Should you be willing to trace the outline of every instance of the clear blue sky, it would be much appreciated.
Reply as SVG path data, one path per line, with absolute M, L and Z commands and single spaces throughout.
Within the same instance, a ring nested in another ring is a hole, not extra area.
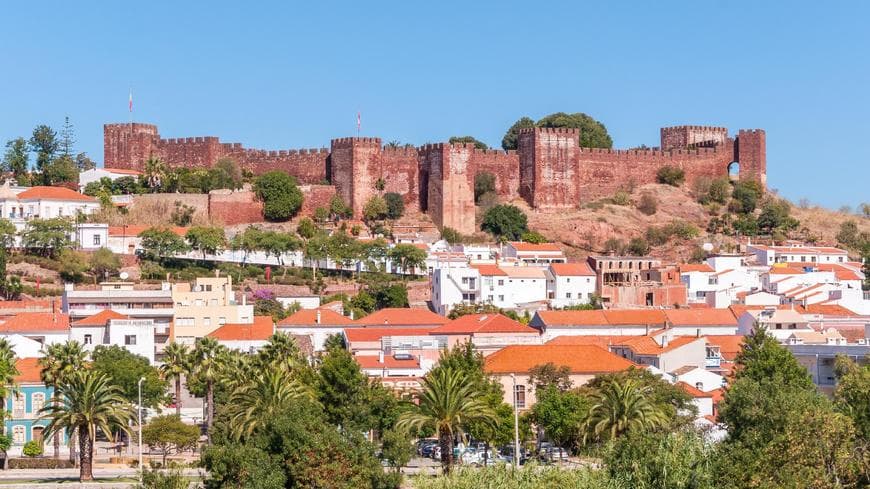
M 606 123 L 617 147 L 658 144 L 658 127 L 679 124 L 707 124 L 738 128 L 765 128 L 768 135 L 768 184 L 793 200 L 804 197 L 833 208 L 869 200 L 870 162 L 870 38 L 868 2 L 646 1 L 630 2 L 297 2 L 47 2 L 18 2 L 5 5 L 0 40 L 0 141 L 28 135 L 35 124 L 46 123 L 59 128 L 66 114 L 77 127 L 78 148 L 102 163 L 102 123 L 128 121 L 127 92 L 133 86 L 136 121 L 156 123 L 164 137 L 215 135 L 251 147 L 273 149 L 328 146 L 330 138 L 354 135 L 357 109 L 362 112 L 363 134 L 418 144 L 469 134 L 497 147 L 505 130 L 520 116 L 540 117 L 555 111 L 583 111 Z

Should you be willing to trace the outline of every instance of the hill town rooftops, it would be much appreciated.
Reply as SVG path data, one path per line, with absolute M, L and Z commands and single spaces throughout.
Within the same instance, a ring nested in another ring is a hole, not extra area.
M 129 316 L 124 315 L 113 311 L 111 309 L 107 309 L 87 317 L 71 323 L 71 326 L 75 327 L 88 326 L 105 326 L 111 319 L 129 319 Z
M 254 316 L 254 321 L 250 324 L 228 323 L 206 335 L 219 341 L 264 341 L 269 339 L 274 333 L 274 326 L 272 316 Z
M 42 370 L 38 363 L 40 358 L 29 357 L 29 358 L 16 359 L 15 366 L 19 373 L 14 379 L 17 384 L 42 384 L 41 374 Z
M 316 309 L 302 309 L 278 322 L 278 326 L 350 326 L 356 324 L 351 319 L 336 312 L 330 308 L 321 307 Z
M 348 342 L 380 342 L 383 337 L 402 336 L 429 336 L 433 328 L 409 327 L 404 328 L 398 327 L 366 327 L 362 328 L 347 328 L 343 330 Z
M 432 334 L 463 334 L 486 333 L 520 333 L 539 334 L 538 330 L 522 324 L 507 317 L 501 314 L 473 314 L 463 316 L 444 325 L 432 330 Z
M 714 326 L 718 325 L 727 326 L 737 326 L 737 319 L 730 309 L 671 309 L 663 311 L 669 323 L 676 326 L 689 325 L 697 325 Z
M 0 325 L 0 332 L 8 333 L 27 332 L 55 332 L 60 333 L 67 332 L 70 326 L 69 315 L 60 313 L 23 312 L 10 317 Z
M 704 262 L 703 264 L 684 264 L 678 265 L 679 273 L 702 272 L 714 272 L 714 269 Z
M 567 367 L 572 374 L 595 374 L 621 371 L 634 366 L 632 362 L 613 354 L 598 346 L 586 345 L 535 345 L 525 346 L 513 345 L 504 348 L 488 356 L 485 361 L 485 371 L 492 374 L 527 373 L 535 366 L 548 363 Z
M 554 243 L 538 243 L 516 242 L 509 242 L 508 244 L 518 252 L 542 252 L 561 253 L 562 251 L 558 245 Z
M 385 355 L 382 360 L 376 355 L 355 355 L 354 360 L 364 369 L 377 369 L 390 368 L 399 369 L 404 368 L 415 369 L 420 367 L 419 359 L 415 358 L 402 359 L 398 359 L 392 356 Z
M 577 263 L 556 263 L 550 264 L 550 268 L 554 275 L 563 276 L 595 276 L 595 272 L 591 268 L 586 262 L 581 262 Z
M 96 204 L 97 200 L 93 198 L 77 192 L 65 187 L 43 186 L 35 186 L 23 191 L 17 195 L 18 200 L 53 200 L 76 201 L 92 203 Z

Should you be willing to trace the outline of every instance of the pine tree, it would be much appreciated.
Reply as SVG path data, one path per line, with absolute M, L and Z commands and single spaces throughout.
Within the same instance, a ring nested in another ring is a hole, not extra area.
M 74 128 L 68 116 L 66 116 L 60 134 L 60 147 L 61 155 L 72 158 L 75 142 Z

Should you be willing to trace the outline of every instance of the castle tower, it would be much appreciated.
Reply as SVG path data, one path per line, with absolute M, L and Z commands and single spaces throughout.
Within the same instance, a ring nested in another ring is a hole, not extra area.
M 519 130 L 518 147 L 520 167 L 520 194 L 533 208 L 568 208 L 576 206 L 579 201 L 579 129 L 569 128 L 527 128 Z
M 425 167 L 420 174 L 425 174 L 428 182 L 428 190 L 426 199 L 428 215 L 439 228 L 450 227 L 465 235 L 475 233 L 475 211 L 473 175 L 471 164 L 474 152 L 474 144 L 454 144 L 440 143 L 427 145 L 420 149 L 421 167 Z
M 330 175 L 332 184 L 336 186 L 337 193 L 353 210 L 355 216 L 361 216 L 365 205 L 375 191 L 375 185 L 378 179 L 376 170 L 380 167 L 379 162 L 381 151 L 381 138 L 350 137 L 331 140 Z
M 660 132 L 661 138 L 661 149 L 666 151 L 676 149 L 683 149 L 701 147 L 709 147 L 727 144 L 728 138 L 728 133 L 727 128 L 722 127 L 704 126 L 693 126 L 686 125 L 661 128 Z
M 156 125 L 137 123 L 124 123 L 120 124 L 104 124 L 104 167 L 110 168 L 133 169 L 137 170 L 141 168 L 141 164 L 157 151 L 157 144 L 159 140 L 158 129 Z
M 739 130 L 735 146 L 735 159 L 739 165 L 739 180 L 756 180 L 766 187 L 766 134 L 764 130 L 758 129 L 751 130 Z

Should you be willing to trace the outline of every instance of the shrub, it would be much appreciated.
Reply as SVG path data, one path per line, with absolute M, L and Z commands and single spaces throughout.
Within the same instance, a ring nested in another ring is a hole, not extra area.
M 646 192 L 641 195 L 640 200 L 637 205 L 637 209 L 641 212 L 646 215 L 654 215 L 657 211 L 657 207 L 658 203 L 656 197 L 650 193 Z
M 27 457 L 37 457 L 43 454 L 43 448 L 42 443 L 36 440 L 31 440 L 23 445 L 22 453 Z
M 658 171 L 656 175 L 656 179 L 658 183 L 679 187 L 685 181 L 685 174 L 682 169 L 670 166 L 663 166 Z
M 755 210 L 759 200 L 763 194 L 763 189 L 760 183 L 755 181 L 741 181 L 735 184 L 732 194 L 733 200 L 729 206 L 734 212 L 745 213 L 749 213 Z
M 363 215 L 367 221 L 374 221 L 381 220 L 387 217 L 388 209 L 386 201 L 382 197 L 376 196 L 372 196 L 364 206 Z
M 457 244 L 462 243 L 464 239 L 463 235 L 456 230 L 452 228 L 448 227 L 444 227 L 441 231 L 441 238 L 448 242 L 450 244 Z
M 404 202 L 400 194 L 394 192 L 390 192 L 383 195 L 387 205 L 387 217 L 390 219 L 398 219 L 404 214 Z
M 16 458 L 8 460 L 8 469 L 67 469 L 74 468 L 74 464 L 66 458 L 57 459 L 51 458 Z
M 609 253 L 622 254 L 625 252 L 625 244 L 620 240 L 615 238 L 611 238 L 606 241 L 604 245 L 604 249 L 605 253 Z
M 691 239 L 696 238 L 699 234 L 699 229 L 692 224 L 681 220 L 676 220 L 667 225 L 669 234 L 672 236 L 676 236 L 683 239 Z
M 629 254 L 637 256 L 643 256 L 648 254 L 650 250 L 650 247 L 648 243 L 644 238 L 640 237 L 635 237 L 630 240 L 627 250 Z
M 530 231 L 523 233 L 520 240 L 529 243 L 537 244 L 544 243 L 548 241 L 546 237 L 539 233 L 535 231 Z
M 474 194 L 475 202 L 478 203 L 483 195 L 492 192 L 496 192 L 495 177 L 492 173 L 486 172 L 482 172 L 475 175 L 474 184 Z
M 731 184 L 728 177 L 721 177 L 712 181 L 708 193 L 708 197 L 709 201 L 721 204 L 727 203 L 731 192 Z
M 651 226 L 647 229 L 646 234 L 646 239 L 650 245 L 655 246 L 660 246 L 665 244 L 670 239 L 670 235 L 664 227 Z
M 501 239 L 510 240 L 516 240 L 520 238 L 522 234 L 528 231 L 527 224 L 527 217 L 518 207 L 511 205 L 498 205 L 488 210 L 484 216 L 481 229 L 488 232 Z
M 304 196 L 297 186 L 296 179 L 283 171 L 271 171 L 258 177 L 254 185 L 254 189 L 258 198 L 264 202 L 263 214 L 266 219 L 272 221 L 286 221 L 296 214 L 301 207 Z
M 611 202 L 615 205 L 626 206 L 630 204 L 630 197 L 629 193 L 623 190 L 620 190 L 615 193 L 611 199 Z

